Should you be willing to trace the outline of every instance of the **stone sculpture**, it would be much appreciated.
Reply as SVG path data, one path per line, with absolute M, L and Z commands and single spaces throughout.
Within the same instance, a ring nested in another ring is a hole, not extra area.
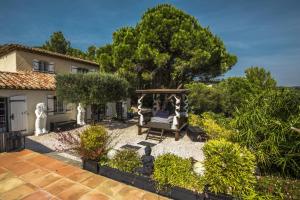
M 151 151 L 152 151 L 150 146 L 146 146 L 145 149 L 145 155 L 142 156 L 141 159 L 143 166 L 143 167 L 137 169 L 137 172 L 141 174 L 146 176 L 150 176 L 153 172 L 154 168 L 154 162 L 155 158 L 152 156 L 151 155 Z
M 81 126 L 85 125 L 85 120 L 84 122 L 85 114 L 85 110 L 83 106 L 82 106 L 80 102 L 77 108 L 77 112 L 78 110 L 77 115 L 77 124 Z
M 45 110 L 46 112 L 46 107 L 44 103 L 38 103 L 36 106 L 35 115 L 36 113 L 35 130 L 35 135 L 39 135 L 44 134 L 48 132 L 46 129 L 46 124 L 47 116 Z

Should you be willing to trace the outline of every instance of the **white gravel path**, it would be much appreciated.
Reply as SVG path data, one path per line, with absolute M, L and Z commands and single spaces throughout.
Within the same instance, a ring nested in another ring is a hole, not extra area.
M 174 135 L 168 136 L 161 142 L 154 140 L 146 140 L 149 142 L 157 144 L 152 149 L 152 155 L 156 157 L 157 156 L 166 153 L 172 153 L 182 157 L 187 158 L 193 157 L 194 159 L 202 162 L 204 158 L 202 150 L 204 143 L 200 142 L 195 142 L 191 141 L 187 135 L 183 135 L 178 142 L 174 140 Z M 144 155 L 144 148 L 145 146 L 137 144 L 142 141 L 145 141 L 146 133 L 138 136 L 138 130 L 136 122 L 132 121 L 128 123 L 117 122 L 105 123 L 104 124 L 108 129 L 110 134 L 114 136 L 113 144 L 115 149 L 120 149 L 120 147 L 126 144 L 143 147 L 138 150 L 139 155 Z M 57 134 L 52 132 L 41 136 L 28 136 L 26 142 L 26 147 L 38 149 L 45 148 L 56 152 L 58 147 L 63 144 L 57 140 Z M 87 127 L 82 127 L 71 131 L 83 131 L 81 130 Z

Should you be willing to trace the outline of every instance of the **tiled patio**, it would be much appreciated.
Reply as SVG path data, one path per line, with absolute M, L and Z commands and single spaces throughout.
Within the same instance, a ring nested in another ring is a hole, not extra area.
M 0 154 L 0 199 L 3 200 L 19 199 L 26 200 L 62 199 L 77 200 L 75 199 L 88 200 L 105 200 L 109 199 L 132 200 L 156 200 L 167 199 L 156 194 L 145 191 L 139 189 L 89 172 L 41 154 L 28 150 L 24 150 L 20 152 L 6 153 Z

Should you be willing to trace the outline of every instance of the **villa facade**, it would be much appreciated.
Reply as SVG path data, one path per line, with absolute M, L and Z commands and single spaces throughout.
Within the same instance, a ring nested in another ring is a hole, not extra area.
M 63 102 L 57 99 L 55 93 L 55 74 L 80 73 L 95 72 L 99 70 L 99 65 L 94 62 L 70 56 L 52 52 L 36 48 L 32 48 L 20 45 L 12 44 L 0 46 L 0 132 L 13 131 L 21 131 L 30 134 L 34 132 L 35 126 L 35 111 L 37 103 L 44 103 L 47 107 L 47 129 L 49 130 L 51 122 L 59 122 L 63 121 L 76 120 L 77 110 L 77 105 Z M 86 107 L 86 121 L 90 120 L 92 116 L 91 106 Z M 115 111 L 115 106 L 110 106 L 105 109 L 108 115 L 114 115 Z M 98 114 L 94 112 L 93 115 Z

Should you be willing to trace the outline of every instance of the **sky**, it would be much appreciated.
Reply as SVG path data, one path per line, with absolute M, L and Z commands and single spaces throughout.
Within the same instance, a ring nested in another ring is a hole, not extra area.
M 296 0 L 225 0 L 178 0 L 168 1 L 146 0 L 49 0 L 0 0 L 0 44 L 11 43 L 18 43 L 31 46 L 37 46 L 43 44 L 54 31 L 62 31 L 73 47 L 85 50 L 91 45 L 101 46 L 112 42 L 112 33 L 119 28 L 126 26 L 135 26 L 147 9 L 162 3 L 169 3 L 191 15 L 197 18 L 201 25 L 205 27 L 209 26 L 213 33 L 219 36 L 223 41 L 229 52 L 238 56 L 238 63 L 223 77 L 238 76 L 243 76 L 246 68 L 252 66 L 260 66 L 270 70 L 278 85 L 285 86 L 300 86 L 300 1 Z

